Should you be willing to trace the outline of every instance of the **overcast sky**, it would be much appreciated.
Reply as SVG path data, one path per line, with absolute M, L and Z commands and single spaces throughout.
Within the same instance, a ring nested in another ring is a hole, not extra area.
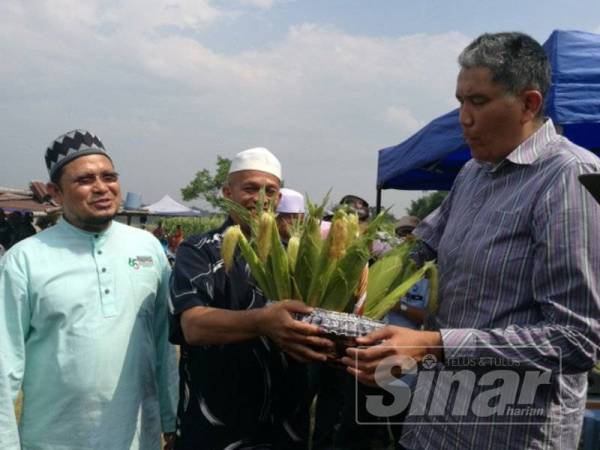
M 247 147 L 266 146 L 282 160 L 286 186 L 319 198 L 332 187 L 334 201 L 351 192 L 375 203 L 377 150 L 401 142 L 431 120 L 455 107 L 454 92 L 458 52 L 480 33 L 487 31 L 525 31 L 543 43 L 554 28 L 600 32 L 600 2 L 596 0 L 563 1 L 553 0 L 454 0 L 297 0 L 0 0 L 0 186 L 25 188 L 31 179 L 47 179 L 42 153 L 57 135 L 75 128 L 86 128 L 97 134 L 110 152 L 122 177 L 123 190 L 141 194 L 145 203 L 153 203 L 167 193 L 179 201 L 180 191 L 202 167 L 214 170 L 217 154 L 229 158 Z M 384 191 L 383 200 L 398 216 L 420 192 Z

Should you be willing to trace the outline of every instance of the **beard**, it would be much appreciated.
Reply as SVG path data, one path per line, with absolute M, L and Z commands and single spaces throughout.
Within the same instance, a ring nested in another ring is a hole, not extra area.
M 116 211 L 115 213 L 110 215 L 97 217 L 92 217 L 88 218 L 82 222 L 89 225 L 96 226 L 100 226 L 109 224 L 114 218 L 116 215 Z
M 117 210 L 114 213 L 101 216 L 68 216 L 63 214 L 64 219 L 72 225 L 85 231 L 94 232 L 102 231 L 107 228 L 117 214 Z

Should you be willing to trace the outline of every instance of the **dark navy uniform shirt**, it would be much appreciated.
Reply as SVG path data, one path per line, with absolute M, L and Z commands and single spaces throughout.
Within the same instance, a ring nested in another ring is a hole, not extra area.
M 238 251 L 229 274 L 225 271 L 220 253 L 223 232 L 232 224 L 228 219 L 221 227 L 202 235 L 191 237 L 179 246 L 171 282 L 171 297 L 172 307 L 170 341 L 181 346 L 180 373 L 180 397 L 178 411 L 176 450 L 273 448 L 278 449 L 300 449 L 306 447 L 307 423 L 307 402 L 305 398 L 305 367 L 285 355 L 269 339 L 262 337 L 233 344 L 192 346 L 185 342 L 180 324 L 181 313 L 193 307 L 204 306 L 233 310 L 243 310 L 264 307 L 266 300 L 251 278 L 248 268 Z

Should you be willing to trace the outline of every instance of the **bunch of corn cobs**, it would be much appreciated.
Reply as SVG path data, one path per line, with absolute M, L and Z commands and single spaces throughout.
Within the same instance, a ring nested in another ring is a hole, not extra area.
M 229 227 L 224 233 L 221 252 L 226 270 L 231 268 L 238 246 L 257 284 L 269 300 L 294 299 L 300 300 L 310 306 L 337 312 L 354 312 L 372 319 L 380 319 L 405 295 L 413 285 L 426 276 L 430 278 L 430 304 L 435 304 L 437 296 L 437 270 L 432 260 L 418 269 L 409 257 L 410 250 L 418 243 L 415 239 L 408 240 L 382 257 L 369 268 L 370 247 L 384 219 L 383 212 L 375 217 L 361 233 L 357 214 L 339 208 L 335 213 L 326 239 L 321 238 L 320 226 L 328 195 L 319 206 L 307 200 L 307 214 L 303 222 L 293 223 L 287 247 L 281 240 L 272 203 L 268 208 L 262 193 L 254 214 L 234 202 L 224 201 L 231 214 L 238 217 L 246 230 L 246 235 L 239 225 Z M 354 327 L 355 318 L 348 318 L 346 325 L 338 314 L 333 319 L 339 327 Z M 329 320 L 319 317 L 320 322 Z

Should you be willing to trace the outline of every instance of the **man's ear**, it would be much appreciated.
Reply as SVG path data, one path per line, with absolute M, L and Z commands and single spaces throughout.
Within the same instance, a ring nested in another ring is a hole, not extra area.
M 228 183 L 222 187 L 222 193 L 225 198 L 231 199 L 232 191 L 231 193 L 231 188 Z
M 52 198 L 57 204 L 62 206 L 63 202 L 63 198 L 62 191 L 59 185 L 56 184 L 52 182 L 48 182 L 50 183 L 47 183 L 46 188 L 48 192 L 51 196 Z
M 276 199 L 274 203 L 275 209 L 278 207 L 282 197 L 282 195 L 281 191 L 278 191 L 278 193 Z
M 536 119 L 539 115 L 540 111 L 543 106 L 543 98 L 541 93 L 537 90 L 526 90 L 521 94 L 522 98 L 523 108 L 523 122 L 529 122 Z

